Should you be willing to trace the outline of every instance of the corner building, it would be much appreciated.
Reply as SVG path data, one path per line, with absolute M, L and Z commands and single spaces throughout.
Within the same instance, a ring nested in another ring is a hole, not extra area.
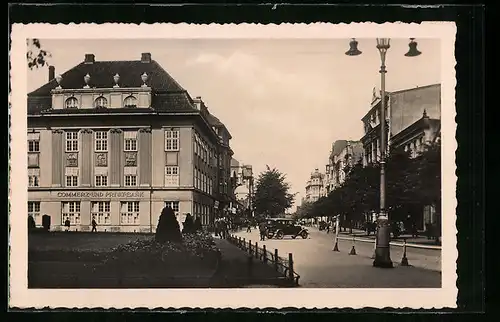
M 41 226 L 43 214 L 51 215 L 51 230 L 61 230 L 67 217 L 71 223 L 71 230 L 85 231 L 90 230 L 91 219 L 95 216 L 99 231 L 134 232 L 154 232 L 162 209 L 169 204 L 174 210 L 179 222 L 183 222 L 187 212 L 200 217 L 204 226 L 209 227 L 231 198 L 230 163 L 233 153 L 229 145 L 231 136 L 224 124 L 210 112 L 200 97 L 194 99 L 146 52 L 138 61 L 96 61 L 93 54 L 86 54 L 83 62 L 62 74 L 56 76 L 54 67 L 49 67 L 49 82 L 28 95 L 28 215 L 34 216 L 36 224 Z

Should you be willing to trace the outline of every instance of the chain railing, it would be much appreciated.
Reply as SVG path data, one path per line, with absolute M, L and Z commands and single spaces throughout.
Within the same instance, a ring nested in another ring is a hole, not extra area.
M 297 286 L 299 285 L 299 281 L 300 275 L 295 272 L 294 269 L 293 254 L 289 253 L 287 258 L 281 257 L 278 252 L 278 249 L 274 249 L 274 252 L 267 250 L 265 245 L 259 246 L 257 242 L 253 243 L 249 240 L 248 242 L 245 238 L 237 237 L 233 235 L 230 235 L 226 238 L 229 242 L 246 252 L 252 257 L 268 265 L 290 282 Z

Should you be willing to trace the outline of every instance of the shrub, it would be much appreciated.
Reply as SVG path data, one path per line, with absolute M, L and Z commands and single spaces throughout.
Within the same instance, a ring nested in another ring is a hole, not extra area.
M 194 223 L 192 215 L 188 213 L 183 224 L 183 227 L 182 234 L 189 234 L 194 232 Z
M 197 231 L 201 231 L 202 229 L 201 217 L 199 216 L 197 216 L 194 223 L 194 229 L 197 233 Z
M 164 207 L 159 219 L 155 235 L 155 239 L 157 242 L 164 243 L 168 241 L 178 242 L 182 241 L 182 236 L 180 230 L 179 224 L 176 218 L 173 210 L 169 207 Z

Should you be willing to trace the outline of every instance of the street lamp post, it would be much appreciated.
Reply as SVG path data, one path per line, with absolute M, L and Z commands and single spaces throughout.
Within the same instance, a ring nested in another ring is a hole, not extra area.
M 387 50 L 390 48 L 390 38 L 377 38 L 377 49 L 379 50 L 381 61 L 380 71 L 381 79 L 380 135 L 380 208 L 377 220 L 377 230 L 375 244 L 375 250 L 373 266 L 384 268 L 392 268 L 393 264 L 390 255 L 390 228 L 389 219 L 386 207 L 386 153 L 387 149 L 386 144 L 386 103 L 385 80 L 386 68 L 385 63 Z M 417 56 L 422 53 L 416 49 L 417 43 L 410 37 L 409 50 L 404 56 L 411 57 Z M 357 47 L 358 43 L 354 38 L 350 43 L 350 48 L 345 54 L 349 56 L 356 56 L 362 53 Z

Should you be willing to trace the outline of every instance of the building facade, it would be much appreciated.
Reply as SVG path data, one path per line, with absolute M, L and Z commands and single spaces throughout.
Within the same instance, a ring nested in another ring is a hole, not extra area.
M 318 168 L 311 173 L 310 180 L 307 181 L 305 191 L 306 189 L 306 193 L 305 197 L 304 202 L 315 202 L 321 197 L 325 196 L 326 192 L 324 184 L 325 180 L 325 174 L 321 173 Z
M 392 149 L 402 148 L 410 153 L 411 157 L 415 157 L 424 150 L 425 145 L 440 139 L 441 113 L 441 84 L 434 84 L 426 86 L 396 91 L 387 93 L 386 113 L 387 135 L 387 153 Z M 364 135 L 361 139 L 363 147 L 363 161 L 364 165 L 380 161 L 380 115 L 381 99 L 374 94 L 370 110 L 362 119 L 364 127 Z M 428 205 L 420 212 L 422 216 L 421 220 L 417 220 L 417 228 L 425 230 L 426 224 L 436 224 L 438 217 L 434 205 Z
M 28 214 L 34 217 L 36 224 L 41 225 L 41 215 L 46 214 L 51 217 L 51 229 L 58 230 L 67 218 L 71 222 L 71 230 L 87 231 L 94 217 L 101 231 L 154 232 L 162 209 L 168 204 L 174 211 L 180 223 L 188 212 L 201 218 L 203 225 L 210 226 L 221 208 L 226 205 L 231 198 L 230 162 L 233 153 L 229 144 L 231 136 L 224 124 L 210 113 L 200 97 L 194 99 L 147 53 L 143 53 L 139 61 L 96 61 L 94 55 L 86 54 L 83 62 L 62 74 L 55 76 L 55 67 L 49 67 L 49 82 L 28 95 Z
M 342 140 L 337 140 L 333 145 L 332 151 L 329 157 L 329 162 L 326 168 L 325 185 L 326 195 L 341 185 L 345 180 L 347 175 L 346 170 L 355 166 L 358 162 L 362 162 L 363 158 L 363 146 L 360 141 Z

